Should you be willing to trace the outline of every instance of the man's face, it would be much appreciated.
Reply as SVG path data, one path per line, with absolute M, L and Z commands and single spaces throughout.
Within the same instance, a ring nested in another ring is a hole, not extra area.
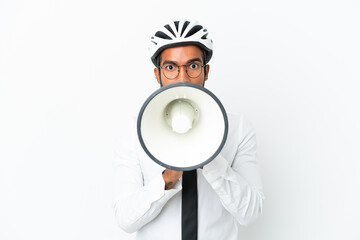
M 160 65 L 161 69 L 155 68 L 154 72 L 158 82 L 160 83 L 160 75 L 163 86 L 174 83 L 179 82 L 187 82 L 203 86 L 208 77 L 209 65 L 206 65 L 205 68 L 201 67 L 204 63 L 202 50 L 198 47 L 194 45 L 185 45 L 187 46 L 174 47 L 163 50 L 160 56 Z M 194 77 L 190 77 L 186 72 L 186 67 L 181 65 L 188 65 L 188 73 L 191 75 L 190 71 L 194 71 L 194 70 L 198 64 L 201 69 L 198 76 Z M 176 66 L 181 66 L 179 69 L 180 71 L 176 77 L 173 77 L 166 73 L 167 70 L 172 70 L 175 65 L 175 76 L 177 72 Z M 192 70 L 189 69 L 192 68 Z

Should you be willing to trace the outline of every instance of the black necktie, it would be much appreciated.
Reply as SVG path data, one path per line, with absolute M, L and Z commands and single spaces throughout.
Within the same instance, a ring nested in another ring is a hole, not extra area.
M 189 171 L 184 171 L 182 178 L 182 240 L 197 240 L 197 222 L 198 224 L 197 218 L 198 214 L 197 203 L 197 178 L 196 169 Z

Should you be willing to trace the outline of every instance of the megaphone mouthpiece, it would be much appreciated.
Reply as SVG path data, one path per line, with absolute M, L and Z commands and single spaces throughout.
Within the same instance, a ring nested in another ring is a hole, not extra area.
M 172 102 L 167 106 L 165 112 L 166 112 L 166 116 L 168 119 L 168 123 L 174 132 L 181 134 L 183 134 L 189 131 L 193 126 L 194 121 L 195 117 L 195 111 L 192 105 L 186 101 L 180 99 Z

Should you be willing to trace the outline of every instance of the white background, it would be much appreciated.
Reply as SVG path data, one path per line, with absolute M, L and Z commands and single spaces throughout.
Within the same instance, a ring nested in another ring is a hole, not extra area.
M 228 111 L 244 113 L 252 122 L 257 132 L 259 160 L 266 198 L 262 217 L 253 225 L 242 228 L 243 239 L 270 240 L 351 240 L 360 239 L 359 221 L 360 217 L 360 156 L 359 152 L 360 134 L 359 92 L 360 40 L 360 5 L 358 1 L 322 1 L 318 0 L 288 1 L 142 1 L 36 0 L 20 1 L 0 0 L 0 240 L 38 239 L 97 240 L 134 239 L 117 228 L 112 211 L 112 165 L 114 140 L 126 116 L 137 113 L 144 100 L 158 87 L 147 51 L 148 42 L 156 27 L 169 20 L 181 17 L 195 18 L 208 28 L 215 48 L 207 87 L 219 97 Z

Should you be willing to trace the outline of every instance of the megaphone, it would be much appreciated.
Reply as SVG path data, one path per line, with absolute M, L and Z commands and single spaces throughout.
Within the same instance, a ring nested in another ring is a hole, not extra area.
M 137 121 L 137 131 L 139 140 L 142 147 L 146 153 L 153 161 L 166 168 L 181 171 L 187 171 L 199 168 L 207 164 L 215 158 L 221 151 L 226 141 L 228 132 L 228 119 L 224 108 L 220 101 L 213 93 L 201 86 L 195 84 L 182 82 L 167 85 L 159 89 L 149 96 L 143 105 L 139 113 Z

